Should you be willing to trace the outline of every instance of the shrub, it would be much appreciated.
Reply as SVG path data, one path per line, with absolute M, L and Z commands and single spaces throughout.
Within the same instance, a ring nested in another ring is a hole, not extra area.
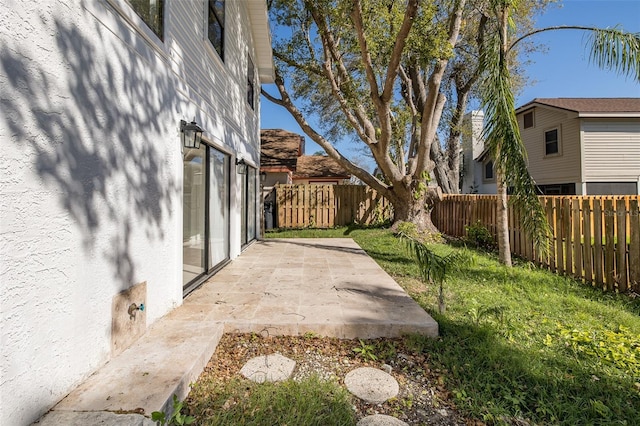
M 479 220 L 473 224 L 465 227 L 466 236 L 466 240 L 473 244 L 477 247 L 488 249 L 493 249 L 495 246 L 495 242 L 491 233 Z

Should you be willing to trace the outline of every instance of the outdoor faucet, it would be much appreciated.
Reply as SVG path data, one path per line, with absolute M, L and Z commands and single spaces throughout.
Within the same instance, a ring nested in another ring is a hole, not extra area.
M 145 308 L 144 303 L 140 303 L 140 305 L 135 304 L 137 303 L 132 303 L 128 308 L 128 313 L 131 318 L 134 318 L 135 316 L 136 311 L 144 311 Z

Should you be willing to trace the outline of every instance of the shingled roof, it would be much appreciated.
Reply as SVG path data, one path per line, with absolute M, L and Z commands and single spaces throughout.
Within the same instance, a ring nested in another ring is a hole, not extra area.
M 350 174 L 332 158 L 323 156 L 312 156 L 306 155 L 298 158 L 296 171 L 294 174 L 294 178 L 310 178 L 331 177 L 348 179 L 350 178 Z
M 280 129 L 263 129 L 261 132 L 261 151 L 260 164 L 261 168 L 280 167 L 285 167 L 292 171 L 296 170 L 296 164 L 298 156 L 304 152 L 304 137 L 295 133 Z
M 517 109 L 518 113 L 537 105 L 544 105 L 576 112 L 580 114 L 602 114 L 611 115 L 617 113 L 622 115 L 631 114 L 640 114 L 640 98 L 535 98 L 535 99 Z

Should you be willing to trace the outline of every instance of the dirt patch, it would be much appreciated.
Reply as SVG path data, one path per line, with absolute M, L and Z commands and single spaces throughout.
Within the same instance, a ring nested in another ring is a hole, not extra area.
M 358 340 L 344 340 L 311 336 L 287 337 L 264 337 L 254 334 L 225 334 L 198 381 L 217 381 L 222 383 L 240 377 L 240 370 L 247 361 L 256 356 L 278 353 L 296 361 L 292 378 L 296 381 L 315 374 L 326 380 L 332 380 L 344 386 L 344 378 L 349 371 L 366 366 L 383 369 L 390 373 L 398 382 L 400 389 L 398 396 L 380 404 L 370 404 L 353 396 L 354 408 L 358 419 L 375 414 L 384 414 L 396 417 L 412 425 L 484 425 L 480 421 L 464 418 L 456 409 L 449 392 L 444 386 L 443 372 L 432 368 L 427 355 L 413 350 L 405 339 L 381 339 L 367 340 L 362 343 Z M 359 353 L 353 350 L 360 347 Z

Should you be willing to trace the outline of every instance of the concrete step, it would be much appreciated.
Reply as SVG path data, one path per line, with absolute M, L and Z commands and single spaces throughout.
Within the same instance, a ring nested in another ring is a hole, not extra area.
M 180 401 L 187 396 L 190 384 L 196 381 L 214 352 L 224 331 L 224 324 L 217 321 L 194 321 L 184 317 L 182 308 L 178 308 L 169 315 L 155 323 L 135 344 L 110 361 L 90 377 L 54 407 L 53 411 L 82 412 L 101 412 L 106 411 L 144 414 L 150 418 L 152 411 L 164 411 L 169 414 L 174 406 L 172 400 L 175 393 Z

